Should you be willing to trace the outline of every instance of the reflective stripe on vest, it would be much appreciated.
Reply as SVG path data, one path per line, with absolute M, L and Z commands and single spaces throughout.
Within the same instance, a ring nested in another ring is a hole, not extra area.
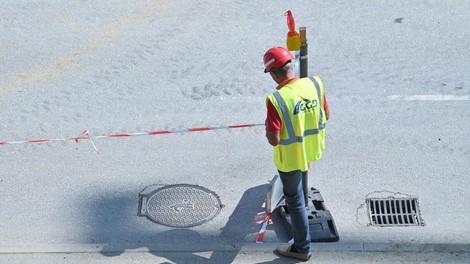
M 279 143 L 281 145 L 287 145 L 292 144 L 298 142 L 303 142 L 303 138 L 310 135 L 314 135 L 319 134 L 320 130 L 325 129 L 325 124 L 323 124 L 323 119 L 322 102 L 320 86 L 316 80 L 312 77 L 308 77 L 313 83 L 316 89 L 319 101 L 320 113 L 318 128 L 316 129 L 305 130 L 302 136 L 296 137 L 293 126 L 285 101 L 279 93 L 279 91 L 277 91 L 273 94 L 276 99 L 278 103 L 286 124 L 285 124 L 288 134 L 288 139 L 281 139 Z

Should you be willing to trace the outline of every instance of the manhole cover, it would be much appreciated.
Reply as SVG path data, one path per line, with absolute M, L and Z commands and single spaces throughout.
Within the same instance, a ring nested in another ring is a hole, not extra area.
M 156 186 L 149 186 L 139 194 L 139 210 L 138 215 L 147 217 L 154 222 L 171 227 L 190 227 L 202 224 L 214 218 L 220 212 L 221 204 L 219 197 L 213 192 L 200 186 L 184 184 L 176 184 L 178 185 Z
M 391 197 L 387 198 L 367 198 L 366 201 L 369 215 L 370 225 L 375 226 L 396 226 L 425 225 L 424 221 L 421 217 L 417 198 L 398 198 Z

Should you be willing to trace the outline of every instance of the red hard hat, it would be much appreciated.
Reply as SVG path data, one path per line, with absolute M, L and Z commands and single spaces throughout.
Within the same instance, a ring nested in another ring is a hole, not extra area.
M 272 68 L 276 68 L 281 67 L 285 64 L 290 60 L 294 59 L 293 55 L 289 52 L 286 48 L 278 46 L 275 46 L 267 51 L 264 56 L 263 60 L 265 68 L 264 72 L 266 73 L 270 71 Z

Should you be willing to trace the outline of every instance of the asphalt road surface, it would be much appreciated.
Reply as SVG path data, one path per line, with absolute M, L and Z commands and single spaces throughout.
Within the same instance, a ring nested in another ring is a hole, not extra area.
M 262 1 L 110 1 L 25 1 L 3 1 L 0 9 L 0 263 L 26 263 L 109 261 L 150 261 L 197 262 L 196 254 L 215 252 L 212 259 L 228 263 L 284 261 L 272 253 L 276 244 L 290 240 L 290 235 L 277 215 L 267 226 L 265 251 L 252 248 L 265 213 L 263 208 L 268 184 L 276 172 L 272 159 L 272 150 L 265 137 L 263 126 L 190 132 L 189 128 L 265 123 L 265 97 L 275 90 L 275 83 L 263 72 L 262 55 L 273 45 L 284 45 L 287 31 L 285 11 L 292 10 L 297 27 L 306 26 L 309 49 L 309 74 L 322 77 L 332 116 L 327 125 L 327 148 L 321 160 L 311 166 L 309 184 L 320 190 L 338 228 L 341 242 L 313 247 L 324 263 L 340 258 L 351 264 L 356 257 L 364 263 L 397 262 L 463 263 L 468 261 L 470 234 L 469 186 L 470 152 L 470 3 L 465 1 L 337 1 L 333 2 L 304 1 L 269 3 Z M 224 206 L 215 218 L 199 226 L 180 229 L 160 225 L 137 215 L 140 191 L 154 184 L 161 185 L 186 184 L 198 185 L 213 191 Z M 416 197 L 425 225 L 404 227 L 370 227 L 365 198 Z M 87 130 L 92 137 L 125 133 L 144 133 L 138 137 L 101 138 L 73 140 Z M 146 131 L 175 130 L 183 132 L 149 136 Z M 68 139 L 46 143 L 22 141 Z M 155 256 L 147 252 L 170 252 Z

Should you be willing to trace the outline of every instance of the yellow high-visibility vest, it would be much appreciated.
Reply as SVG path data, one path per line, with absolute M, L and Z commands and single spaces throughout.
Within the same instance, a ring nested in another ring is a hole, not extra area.
M 274 162 L 278 170 L 284 172 L 288 172 L 296 170 L 307 171 L 309 163 L 320 159 L 325 148 L 325 135 L 326 115 L 324 109 L 324 90 L 322 80 L 317 76 L 307 78 L 303 78 L 284 86 L 279 90 L 268 96 L 278 113 L 282 121 L 282 125 L 280 133 L 280 143 L 274 147 Z

